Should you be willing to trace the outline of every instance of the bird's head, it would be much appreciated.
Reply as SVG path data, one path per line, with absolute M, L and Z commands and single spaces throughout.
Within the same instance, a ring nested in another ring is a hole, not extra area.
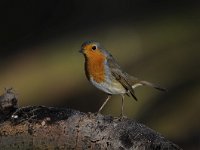
M 103 57 L 105 58 L 107 54 L 106 50 L 104 50 L 98 42 L 94 41 L 87 41 L 83 43 L 81 47 L 81 50 L 79 52 L 83 53 L 85 57 L 89 59 L 92 58 L 98 58 Z

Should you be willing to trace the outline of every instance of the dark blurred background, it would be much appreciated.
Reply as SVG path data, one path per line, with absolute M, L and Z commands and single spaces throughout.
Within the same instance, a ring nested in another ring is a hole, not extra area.
M 135 91 L 139 101 L 135 102 L 132 98 L 126 97 L 125 106 L 125 112 L 127 116 L 145 124 L 163 135 L 185 149 L 193 150 L 200 149 L 200 59 L 200 2 L 196 0 L 190 1 L 178 0 L 170 1 L 136 0 L 117 0 L 113 1 L 103 0 L 91 1 L 93 0 L 83 1 L 49 0 L 44 1 L 36 0 L 25 0 L 17 1 L 1 0 L 0 5 L 1 22 L 0 27 L 0 90 L 2 94 L 5 87 L 13 87 L 18 95 L 20 102 L 20 106 L 31 105 L 42 105 L 74 108 L 86 112 L 96 112 L 106 97 L 106 94 L 93 87 L 86 79 L 84 72 L 84 58 L 78 51 L 82 43 L 87 40 L 97 40 L 112 53 L 124 70 L 135 76 L 161 85 L 167 88 L 169 92 L 160 92 L 150 88 L 144 87 L 140 87 Z M 110 114 L 117 117 L 120 113 L 121 100 L 120 96 L 113 96 L 112 100 L 108 103 L 103 111 L 104 114 Z

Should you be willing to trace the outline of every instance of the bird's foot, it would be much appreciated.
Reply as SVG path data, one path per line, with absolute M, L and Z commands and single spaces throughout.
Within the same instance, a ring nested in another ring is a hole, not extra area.
M 127 119 L 128 117 L 122 114 L 121 114 L 119 118 L 120 121 Z
M 98 111 L 93 114 L 96 116 L 101 114 L 101 111 Z

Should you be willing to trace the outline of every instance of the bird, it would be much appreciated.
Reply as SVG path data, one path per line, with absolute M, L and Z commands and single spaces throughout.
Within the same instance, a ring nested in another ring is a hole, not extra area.
M 123 119 L 124 115 L 124 103 L 125 95 L 130 96 L 132 96 L 136 101 L 138 100 L 135 94 L 134 89 L 139 86 L 149 86 L 161 91 L 166 91 L 166 89 L 161 87 L 157 85 L 144 80 L 140 80 L 137 78 L 129 74 L 122 70 L 120 66 L 110 52 L 105 49 L 99 42 L 91 40 L 87 41 L 86 41 L 81 45 L 81 49 L 78 51 L 83 54 L 85 59 L 85 65 L 84 63 L 86 77 L 95 87 L 104 92 L 108 95 L 104 102 L 101 106 L 98 111 L 100 114 L 103 108 L 110 99 L 112 95 L 121 95 L 121 113 L 120 115 Z

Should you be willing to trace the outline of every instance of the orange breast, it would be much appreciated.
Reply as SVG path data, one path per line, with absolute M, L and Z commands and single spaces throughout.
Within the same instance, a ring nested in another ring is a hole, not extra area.
M 105 79 L 105 70 L 104 66 L 105 56 L 101 53 L 89 53 L 88 55 L 87 53 L 87 58 L 85 63 L 86 74 L 88 78 L 92 77 L 94 81 L 95 80 L 98 83 L 100 83 L 104 81 Z

